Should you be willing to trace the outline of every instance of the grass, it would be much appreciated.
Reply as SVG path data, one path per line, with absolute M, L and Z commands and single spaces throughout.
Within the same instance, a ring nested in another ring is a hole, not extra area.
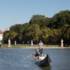
M 4 44 L 0 47 L 2 48 L 38 48 L 39 46 L 40 45 L 35 45 L 31 46 L 30 44 L 22 44 L 12 45 L 9 47 L 8 46 L 7 44 Z M 62 48 L 58 45 L 44 45 L 43 48 Z M 69 45 L 68 47 L 70 47 Z

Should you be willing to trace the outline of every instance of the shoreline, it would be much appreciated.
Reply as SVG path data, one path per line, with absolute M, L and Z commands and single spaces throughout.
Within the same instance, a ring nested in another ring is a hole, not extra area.
M 43 49 L 61 49 L 70 48 L 70 47 L 43 47 Z M 22 47 L 27 49 L 32 48 L 30 49 L 40 48 L 38 47 Z
M 0 47 L 1 48 L 34 48 L 32 49 L 39 48 L 39 45 L 32 45 L 34 46 L 28 45 L 12 45 L 9 47 L 8 46 L 7 44 L 6 46 L 4 45 Z M 43 45 L 42 48 L 45 49 L 59 49 L 70 48 L 70 46 L 66 47 L 62 47 L 58 45 Z
M 46 49 L 59 49 L 70 48 L 70 46 L 68 47 L 63 47 L 56 45 L 46 45 L 48 46 L 45 45 L 41 48 Z M 34 48 L 39 48 L 39 46 L 37 45 L 33 46 L 29 46 L 23 47 L 21 48 L 31 48 L 36 49 Z
M 1 49 L 35 49 L 40 47 L 19 47 L 15 48 L 9 47 L 5 47 L 3 48 L 4 47 L 0 48 Z M 43 47 L 43 49 L 70 49 L 70 47 L 62 47 L 64 48 L 60 47 Z

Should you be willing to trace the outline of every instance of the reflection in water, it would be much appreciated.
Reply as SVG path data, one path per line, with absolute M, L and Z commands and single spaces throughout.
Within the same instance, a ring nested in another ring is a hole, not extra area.
M 50 66 L 41 67 L 40 66 L 41 70 L 51 70 L 51 66 L 49 65 Z

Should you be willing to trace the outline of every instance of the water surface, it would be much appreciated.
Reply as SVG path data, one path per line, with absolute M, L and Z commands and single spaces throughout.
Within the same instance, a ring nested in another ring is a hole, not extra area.
M 0 51 L 0 70 L 70 70 L 70 49 L 69 48 L 67 49 L 68 48 L 62 49 L 56 49 L 58 48 L 54 49 L 44 49 L 44 53 L 47 54 L 49 54 L 50 58 L 51 58 L 52 62 L 50 66 L 44 68 L 37 66 L 32 58 L 32 54 L 34 53 L 34 49 L 26 49 L 12 48 L 14 49 L 8 48 L 1 48 Z

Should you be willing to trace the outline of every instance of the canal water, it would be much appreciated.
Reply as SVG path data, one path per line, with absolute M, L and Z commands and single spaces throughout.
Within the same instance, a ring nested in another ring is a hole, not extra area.
M 67 49 L 68 48 L 63 49 L 65 48 L 60 49 L 62 48 L 58 49 L 59 48 L 53 49 L 44 49 L 44 53 L 49 55 L 51 59 L 51 63 L 50 66 L 44 67 L 40 67 L 36 65 L 34 60 L 32 58 L 32 54 L 34 53 L 34 49 L 24 49 L 20 48 L 22 49 L 16 48 L 1 48 L 0 51 L 0 70 L 70 70 L 70 49 L 69 48 Z

